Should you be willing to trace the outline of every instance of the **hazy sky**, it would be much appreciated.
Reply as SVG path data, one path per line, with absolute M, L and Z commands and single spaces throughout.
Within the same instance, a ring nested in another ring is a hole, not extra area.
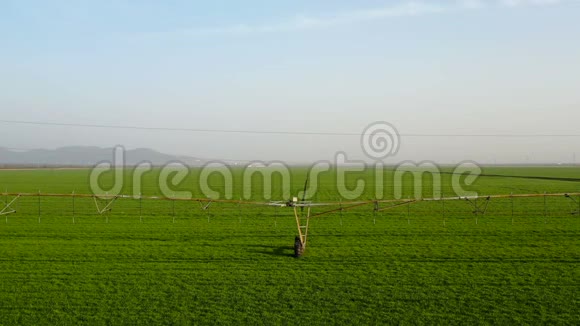
M 334 132 L 358 133 L 373 121 L 389 121 L 404 134 L 580 134 L 580 2 L 571 0 L 416 1 L 343 0 L 243 1 L 130 1 L 126 0 L 52 1 L 0 0 L 0 120 L 181 128 Z M 52 148 L 71 145 L 149 147 L 163 152 L 212 158 L 306 160 L 331 159 L 336 151 L 346 151 L 352 158 L 363 158 L 358 136 L 259 135 L 126 130 L 20 125 L 0 123 L 0 148 Z M 570 162 L 575 151 L 580 162 L 580 137 L 469 138 L 471 137 L 402 137 L 399 155 L 389 162 L 407 159 L 447 162 L 470 160 L 482 162 Z

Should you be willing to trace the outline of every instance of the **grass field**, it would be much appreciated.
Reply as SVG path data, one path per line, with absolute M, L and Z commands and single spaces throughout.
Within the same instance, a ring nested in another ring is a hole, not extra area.
M 296 230 L 293 215 L 289 209 L 215 204 L 204 212 L 198 203 L 162 201 L 142 202 L 142 221 L 138 200 L 119 200 L 110 214 L 98 215 L 91 199 L 76 199 L 73 213 L 71 198 L 41 198 L 39 218 L 37 197 L 19 199 L 17 213 L 0 220 L 0 325 L 79 324 L 332 324 L 514 324 L 580 324 L 580 216 L 571 214 L 579 206 L 568 198 L 536 198 L 515 200 L 513 213 L 510 199 L 492 201 L 486 214 L 478 217 L 477 225 L 470 204 L 462 201 L 420 203 L 383 212 L 374 217 L 370 206 L 313 219 L 306 257 L 299 259 L 292 258 L 292 246 Z M 578 168 L 493 168 L 484 169 L 484 175 L 470 188 L 483 195 L 519 193 L 580 192 Z M 0 171 L 0 191 L 19 192 L 88 193 L 88 172 L 83 170 L 41 170 L 35 171 Z M 315 201 L 338 200 L 333 177 L 323 176 Z M 144 177 L 143 195 L 159 195 L 156 171 Z M 292 194 L 302 189 L 306 170 L 294 169 Z M 195 172 L 174 190 L 192 189 L 196 195 Z M 451 194 L 450 175 L 443 174 L 444 194 Z M 351 176 L 350 183 L 360 176 L 373 186 L 369 171 Z M 412 194 L 412 180 L 404 179 L 405 195 Z M 258 201 L 261 197 L 262 187 L 256 183 L 252 189 Z M 427 178 L 424 194 L 428 196 L 433 192 Z M 394 188 L 388 185 L 384 190 L 386 197 L 392 196 Z M 124 192 L 131 193 L 131 181 L 128 177 Z M 371 191 L 363 193 L 362 199 L 373 199 Z M 215 178 L 215 185 L 219 190 L 221 179 Z M 241 189 L 235 188 L 235 198 L 241 195 Z

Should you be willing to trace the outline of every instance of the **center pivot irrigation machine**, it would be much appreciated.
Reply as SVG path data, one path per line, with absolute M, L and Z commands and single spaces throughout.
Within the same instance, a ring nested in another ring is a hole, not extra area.
M 568 199 L 573 208 L 571 214 L 580 216 L 580 193 L 560 193 L 522 194 L 458 197 L 423 198 L 417 199 L 397 199 L 329 202 L 318 203 L 306 200 L 306 189 L 308 185 L 307 179 L 301 198 L 295 197 L 287 201 L 272 201 L 266 202 L 192 198 L 179 198 L 148 196 L 110 195 L 82 194 L 66 194 L 28 193 L 11 193 L 5 192 L 0 195 L 4 198 L 2 207 L 0 207 L 0 216 L 5 216 L 8 223 L 8 215 L 17 213 L 18 199 L 26 197 L 38 197 L 38 215 L 40 223 L 41 197 L 51 197 L 60 198 L 65 197 L 72 198 L 73 216 L 74 223 L 74 208 L 75 198 L 88 198 L 93 200 L 98 214 L 102 215 L 112 210 L 115 202 L 120 199 L 128 199 L 139 200 L 141 211 L 141 201 L 146 200 L 158 200 L 200 202 L 202 209 L 207 210 L 212 203 L 224 203 L 243 205 L 268 206 L 292 209 L 295 218 L 298 235 L 294 239 L 294 251 L 296 258 L 304 255 L 306 249 L 311 219 L 334 213 L 340 213 L 341 219 L 344 211 L 364 206 L 373 206 L 374 220 L 376 224 L 377 213 L 403 206 L 408 206 L 421 202 L 440 202 L 444 205 L 446 201 L 463 201 L 472 206 L 476 225 L 479 217 L 484 216 L 492 199 L 511 199 L 512 223 L 514 214 L 514 198 L 543 198 L 544 216 L 547 214 L 547 197 L 559 197 Z M 329 207 L 329 209 L 313 214 L 313 207 Z M 106 204 L 99 204 L 99 200 L 105 200 Z

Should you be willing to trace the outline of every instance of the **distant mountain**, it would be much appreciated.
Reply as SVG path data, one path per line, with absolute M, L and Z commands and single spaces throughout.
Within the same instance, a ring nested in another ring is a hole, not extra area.
M 92 166 L 100 162 L 113 160 L 113 148 L 87 147 L 78 146 L 76 147 L 64 147 L 51 150 L 39 149 L 23 151 L 0 148 L 0 165 L 7 166 Z M 205 164 L 208 160 L 185 156 L 177 156 L 161 153 L 154 150 L 144 148 L 125 150 L 125 165 L 129 166 L 133 166 L 143 162 L 149 162 L 155 165 L 163 165 L 168 163 L 177 161 L 192 166 L 199 166 Z

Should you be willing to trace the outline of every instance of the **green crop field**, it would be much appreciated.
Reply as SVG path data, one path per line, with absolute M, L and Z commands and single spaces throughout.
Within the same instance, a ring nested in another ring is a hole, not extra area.
M 491 200 L 485 214 L 473 215 L 473 206 L 467 201 L 421 202 L 373 214 L 372 205 L 312 219 L 306 255 L 299 259 L 291 257 L 296 227 L 292 209 L 215 203 L 203 210 L 198 202 L 124 199 L 116 201 L 111 212 L 99 215 L 91 198 L 73 198 L 23 197 L 14 202 L 16 213 L 0 217 L 0 325 L 36 325 L 47 324 L 69 325 L 170 324 L 462 324 L 580 324 L 580 222 L 578 200 L 560 197 Z M 534 167 L 484 168 L 484 175 L 466 189 L 485 195 L 580 192 L 578 168 Z M 0 193 L 89 193 L 89 172 L 85 170 L 0 170 Z M 321 176 L 314 202 L 339 200 L 332 172 Z M 432 178 L 425 176 L 423 194 L 427 198 L 437 192 L 452 197 L 451 174 L 442 173 L 443 191 L 434 191 Z M 358 178 L 366 179 L 368 187 L 359 199 L 375 199 L 372 172 L 349 174 L 348 183 L 353 186 Z M 401 187 L 405 197 L 413 194 L 413 180 L 406 175 L 402 187 L 387 182 L 382 189 L 388 199 Z M 160 195 L 157 170 L 144 176 L 142 195 Z M 195 170 L 171 191 L 192 190 L 195 197 L 203 197 L 195 181 L 199 171 Z M 303 189 L 306 169 L 293 169 L 292 195 Z M 253 200 L 263 200 L 263 186 L 258 179 L 252 181 Z M 125 172 L 123 193 L 131 194 L 133 185 L 129 171 Z M 210 179 L 215 190 L 223 190 L 223 180 L 216 174 Z M 272 200 L 281 199 L 281 190 L 274 186 Z M 234 187 L 233 198 L 242 197 L 242 187 Z M 2 196 L 0 207 L 15 196 Z M 111 185 L 113 175 L 107 174 L 104 183 Z M 390 180 L 394 172 L 386 171 L 383 178 Z M 234 172 L 236 181 L 241 178 L 241 171 Z M 316 213 L 328 208 L 313 208 Z

